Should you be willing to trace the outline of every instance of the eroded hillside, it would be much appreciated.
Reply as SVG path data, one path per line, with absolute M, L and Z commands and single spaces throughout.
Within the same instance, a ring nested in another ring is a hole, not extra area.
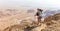
M 45 19 L 44 17 L 44 21 L 41 23 L 39 24 L 41 25 L 37 25 L 37 20 L 36 22 L 37 18 L 33 15 L 35 14 L 34 10 L 33 11 L 34 13 L 33 13 L 29 11 L 27 13 L 27 9 L 26 11 L 24 11 L 25 9 L 21 11 L 22 10 L 10 9 L 4 9 L 6 10 L 1 10 L 0 13 L 0 30 L 3 31 L 60 31 L 60 13 L 57 13 L 53 15 L 49 16 L 48 15 Z M 29 10 L 30 10 L 30 9 L 29 8 Z

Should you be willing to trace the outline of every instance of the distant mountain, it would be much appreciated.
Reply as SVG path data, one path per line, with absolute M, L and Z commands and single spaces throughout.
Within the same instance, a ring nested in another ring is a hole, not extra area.
M 42 17 L 44 17 L 55 14 L 56 13 L 60 13 L 60 10 L 47 10 L 43 12 L 44 16 Z
M 26 11 L 28 12 L 26 13 L 32 13 L 36 12 L 32 9 L 30 9 Z

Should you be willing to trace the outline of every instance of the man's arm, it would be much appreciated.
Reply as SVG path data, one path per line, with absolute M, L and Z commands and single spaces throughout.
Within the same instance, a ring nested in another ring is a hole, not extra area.
M 38 12 L 33 16 L 38 16 L 39 15 Z

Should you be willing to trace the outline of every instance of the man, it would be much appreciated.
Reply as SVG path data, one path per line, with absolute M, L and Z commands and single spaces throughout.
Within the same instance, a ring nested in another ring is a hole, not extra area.
M 37 11 L 36 15 L 34 16 L 37 16 L 38 23 L 42 22 L 41 21 L 42 15 L 42 11 L 44 11 L 38 8 Z

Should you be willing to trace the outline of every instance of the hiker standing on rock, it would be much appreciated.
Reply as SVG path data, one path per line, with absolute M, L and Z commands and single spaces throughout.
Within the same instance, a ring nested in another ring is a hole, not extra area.
M 44 10 L 37 8 L 37 12 L 35 16 L 37 16 L 38 24 L 41 22 L 42 15 L 42 11 Z

